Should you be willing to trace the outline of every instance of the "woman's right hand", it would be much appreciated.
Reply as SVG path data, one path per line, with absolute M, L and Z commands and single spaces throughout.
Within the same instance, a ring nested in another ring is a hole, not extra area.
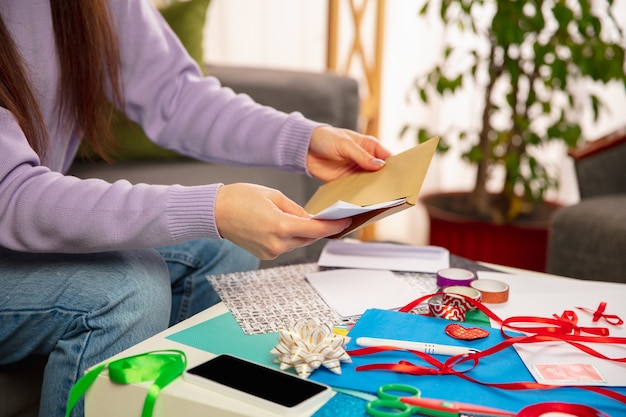
M 312 219 L 304 209 L 277 190 L 258 185 L 243 183 L 237 183 L 221 186 L 217 194 L 214 210 L 216 225 L 221 236 L 245 249 L 260 259 L 273 259 L 282 253 L 313 243 L 319 239 L 339 233 L 350 225 L 351 219 L 329 220 L 320 220 Z

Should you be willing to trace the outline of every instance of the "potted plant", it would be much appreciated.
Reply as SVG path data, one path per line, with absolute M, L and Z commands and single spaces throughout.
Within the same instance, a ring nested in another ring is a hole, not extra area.
M 590 108 L 594 122 L 605 109 L 602 99 L 587 85 L 615 83 L 626 85 L 624 61 L 625 42 L 623 33 L 613 14 L 611 0 L 595 2 L 554 0 L 510 1 L 427 0 L 420 12 L 421 17 L 437 12 L 444 29 L 443 53 L 439 61 L 426 73 L 417 77 L 412 90 L 425 105 L 439 100 L 444 107 L 447 101 L 470 88 L 479 92 L 468 112 L 476 112 L 477 128 L 452 126 L 443 131 L 436 127 L 408 123 L 401 134 L 414 134 L 419 143 L 435 135 L 442 137 L 440 151 L 446 151 L 452 142 L 467 145 L 462 157 L 477 168 L 473 191 L 444 196 L 432 195 L 422 199 L 431 217 L 431 243 L 447 246 L 454 253 L 472 258 L 534 269 L 543 269 L 547 236 L 545 216 L 554 208 L 545 199 L 546 192 L 558 188 L 557 176 L 536 156 L 549 142 L 560 141 L 570 148 L 582 141 L 581 108 Z M 461 216 L 461 222 L 475 226 L 502 225 L 500 234 L 509 235 L 525 222 L 544 243 L 517 242 L 525 246 L 521 251 L 489 239 L 485 241 L 486 253 L 477 253 L 480 231 L 474 227 L 464 239 L 459 224 L 437 235 L 432 215 L 452 210 Z M 495 259 L 490 255 L 500 250 L 510 254 L 526 252 L 535 246 L 538 251 L 523 255 L 532 262 Z M 451 248 L 452 241 L 465 240 L 472 246 L 468 249 Z M 460 41 L 473 38 L 472 46 L 456 46 Z M 494 189 L 492 176 L 499 172 L 501 180 Z

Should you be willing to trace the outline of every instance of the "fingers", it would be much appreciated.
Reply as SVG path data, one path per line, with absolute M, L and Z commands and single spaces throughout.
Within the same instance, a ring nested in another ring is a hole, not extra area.
M 272 259 L 284 252 L 290 251 L 296 248 L 311 244 L 322 238 L 340 233 L 348 227 L 351 223 L 350 219 L 332 220 L 333 221 L 312 219 L 308 213 L 301 207 L 291 200 L 280 194 L 272 201 L 281 213 L 274 218 L 275 222 L 271 226 L 272 230 L 268 230 L 264 235 L 262 253 L 263 259 Z
M 221 235 L 261 259 L 272 259 L 284 252 L 313 243 L 321 238 L 339 233 L 350 224 L 350 220 L 325 221 L 312 219 L 304 209 L 278 191 L 257 185 L 247 184 L 231 184 L 222 186 L 218 192 L 214 208 L 216 224 Z
M 316 240 L 339 233 L 347 228 L 351 224 L 351 219 L 327 220 L 320 220 L 314 219 L 301 207 L 281 194 L 281 198 L 275 201 L 276 207 L 282 211 L 284 215 L 281 221 L 284 222 L 279 227 L 282 231 L 282 235 L 286 238 L 307 238 Z
M 379 140 L 372 136 L 368 135 L 364 135 L 353 131 L 348 130 L 344 132 L 352 139 L 353 144 L 347 143 L 346 145 L 350 148 L 356 148 L 351 150 L 359 156 L 355 160 L 359 166 L 365 169 L 372 170 L 380 169 L 380 167 L 384 166 L 384 161 L 393 154 L 382 145 Z
M 314 130 L 312 134 L 307 157 L 307 169 L 314 176 L 325 181 L 333 180 L 354 172 L 364 171 L 375 171 L 380 169 L 385 165 L 384 160 L 391 156 L 391 152 L 384 147 L 375 137 L 358 133 L 347 129 L 339 129 L 327 126 L 322 126 Z

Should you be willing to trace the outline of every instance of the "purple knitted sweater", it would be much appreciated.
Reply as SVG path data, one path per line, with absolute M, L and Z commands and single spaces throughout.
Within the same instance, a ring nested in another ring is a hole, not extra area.
M 221 184 L 218 177 L 206 179 L 214 184 L 193 187 L 132 184 L 126 181 L 111 183 L 96 179 L 83 180 L 64 175 L 76 153 L 81 135 L 72 124 L 60 124 L 57 103 L 59 72 L 48 0 L 2 0 L 0 4 L 0 12 L 26 63 L 49 135 L 50 145 L 46 160 L 41 160 L 31 148 L 12 114 L 0 106 L 0 246 L 21 251 L 74 253 L 160 246 L 202 237 L 220 239 L 214 217 L 214 202 L 216 193 Z M 199 69 L 149 0 L 110 0 L 120 39 L 123 83 L 128 116 L 141 124 L 146 132 L 156 143 L 197 159 L 225 164 L 264 166 L 303 173 L 310 134 L 319 124 L 307 120 L 299 113 L 285 114 L 257 104 L 245 95 L 237 95 L 220 85 L 215 78 L 202 76 Z

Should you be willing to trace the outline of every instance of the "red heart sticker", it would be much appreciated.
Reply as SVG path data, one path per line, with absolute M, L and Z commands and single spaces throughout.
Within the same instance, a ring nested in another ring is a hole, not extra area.
M 473 340 L 483 338 L 489 336 L 489 332 L 485 329 L 472 327 L 473 328 L 466 328 L 459 324 L 448 324 L 445 329 L 446 334 L 456 339 L 467 340 Z

